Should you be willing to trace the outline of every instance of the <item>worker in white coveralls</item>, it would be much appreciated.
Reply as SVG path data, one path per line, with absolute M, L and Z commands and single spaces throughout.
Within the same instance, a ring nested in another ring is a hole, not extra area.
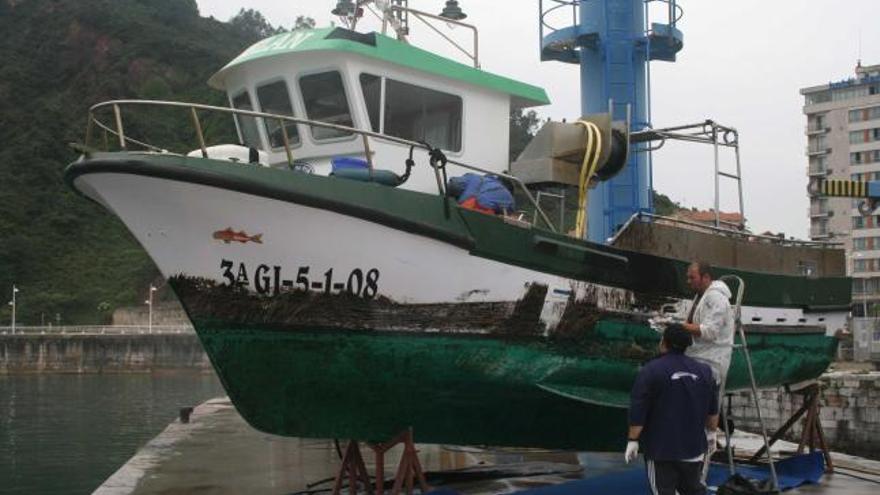
M 734 342 L 734 328 L 733 313 L 730 303 L 731 291 L 724 282 L 712 279 L 711 268 L 706 262 L 695 261 L 687 268 L 687 284 L 697 293 L 686 320 L 682 325 L 694 338 L 694 344 L 687 349 L 686 355 L 710 366 L 719 390 L 723 395 Z

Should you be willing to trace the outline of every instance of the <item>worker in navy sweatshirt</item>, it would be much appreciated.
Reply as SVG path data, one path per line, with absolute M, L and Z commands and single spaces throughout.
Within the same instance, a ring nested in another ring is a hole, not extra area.
M 718 390 L 710 367 L 685 355 L 685 351 L 693 342 L 692 335 L 679 325 L 669 325 L 664 333 L 660 345 L 660 355 L 650 361 L 640 370 L 632 390 L 629 414 L 629 431 L 625 459 L 628 464 L 637 457 L 640 446 L 645 457 L 650 490 L 655 495 L 702 495 L 707 492 L 702 480 L 703 462 L 710 447 L 714 447 L 718 421 Z

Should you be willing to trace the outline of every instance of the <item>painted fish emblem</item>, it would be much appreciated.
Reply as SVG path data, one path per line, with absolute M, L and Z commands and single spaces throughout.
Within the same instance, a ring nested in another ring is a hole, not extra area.
M 258 244 L 262 244 L 262 234 L 257 234 L 252 236 L 248 235 L 243 231 L 236 232 L 230 227 L 223 230 L 218 230 L 213 233 L 213 238 L 221 241 L 227 244 L 234 242 L 238 242 L 244 244 L 248 242 L 253 242 Z

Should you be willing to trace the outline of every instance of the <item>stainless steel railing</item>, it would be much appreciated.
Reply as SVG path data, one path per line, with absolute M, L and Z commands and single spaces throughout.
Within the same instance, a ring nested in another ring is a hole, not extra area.
M 373 171 L 373 162 L 369 139 L 371 138 L 430 152 L 430 147 L 423 143 L 356 128 L 284 115 L 193 103 L 156 100 L 143 100 L 123 99 L 99 103 L 90 107 L 85 139 L 86 148 L 91 147 L 95 127 L 116 137 L 120 148 L 126 150 L 129 144 L 139 146 L 146 150 L 163 153 L 170 153 L 166 149 L 128 137 L 125 132 L 122 107 L 160 107 L 184 109 L 188 111 L 197 139 L 197 147 L 201 152 L 203 157 L 207 157 L 207 144 L 198 110 L 205 111 L 277 120 L 282 131 L 285 154 L 289 165 L 294 166 L 293 153 L 284 123 L 288 122 L 360 135 L 371 175 Z M 541 208 L 535 198 L 522 181 L 514 176 L 485 169 L 459 161 L 447 158 L 447 164 L 477 172 L 502 177 L 514 184 L 523 192 L 548 229 L 555 232 L 557 228 Z M 445 195 L 445 184 L 441 179 L 441 170 L 437 167 L 433 167 L 438 186 L 438 194 Z M 97 115 L 103 111 L 112 111 L 113 123 L 108 124 L 100 120 Z
M 194 328 L 190 325 L 149 325 L 111 325 L 51 326 L 24 326 L 16 325 L 14 335 L 129 335 L 152 334 L 194 334 Z M 0 326 L 0 335 L 13 335 L 11 326 Z
M 622 235 L 633 222 L 640 220 L 650 221 L 673 226 L 680 226 L 703 232 L 722 235 L 748 241 L 789 246 L 817 248 L 839 248 L 842 243 L 834 242 L 810 241 L 791 239 L 787 239 L 783 237 L 757 234 L 742 230 L 742 225 L 722 221 L 722 227 L 675 218 L 647 213 L 640 212 L 634 214 L 617 232 L 612 238 L 612 245 Z

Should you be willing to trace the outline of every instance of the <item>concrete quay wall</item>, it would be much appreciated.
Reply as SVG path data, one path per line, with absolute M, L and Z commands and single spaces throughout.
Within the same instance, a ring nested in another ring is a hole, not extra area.
M 0 374 L 39 372 L 78 373 L 127 372 L 149 372 L 168 369 L 198 369 L 211 370 L 211 365 L 196 335 L 192 333 L 179 334 L 166 334 L 100 335 L 90 334 L 0 335 Z
M 880 457 L 880 372 L 866 373 L 829 373 L 821 377 L 820 416 L 821 425 L 832 450 L 875 458 Z M 801 407 L 804 395 L 790 394 L 780 388 L 759 391 L 759 405 L 770 435 Z M 732 416 L 738 428 L 757 433 L 761 432 L 750 393 L 742 393 L 733 397 Z M 803 417 L 789 431 L 784 439 L 799 443 L 804 421 Z M 727 405 L 726 400 L 724 406 L 726 411 Z

